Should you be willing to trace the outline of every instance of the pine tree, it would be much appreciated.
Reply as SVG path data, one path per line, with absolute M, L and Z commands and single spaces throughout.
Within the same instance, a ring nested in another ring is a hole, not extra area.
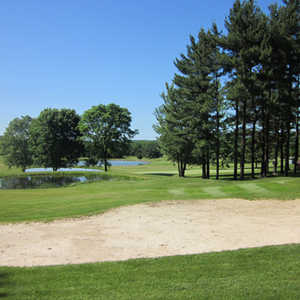
M 162 99 L 164 100 L 164 104 L 159 107 L 155 112 L 157 123 L 154 127 L 155 131 L 160 135 L 159 139 L 159 143 L 163 152 L 167 157 L 170 160 L 177 163 L 179 177 L 184 177 L 187 165 L 191 159 L 191 154 L 194 148 L 193 136 L 191 134 L 190 123 L 186 121 L 186 113 L 179 90 L 174 88 L 174 86 L 166 84 L 166 93 L 162 93 Z
M 239 100 L 241 104 L 242 111 L 240 114 L 242 117 L 242 141 L 240 165 L 240 179 L 244 178 L 245 159 L 246 147 L 246 130 L 247 124 L 251 119 L 249 115 L 250 113 L 252 116 L 252 140 L 251 149 L 252 153 L 251 157 L 252 171 L 252 175 L 254 178 L 254 150 L 255 146 L 254 142 L 256 123 L 256 105 L 257 87 L 255 86 L 257 69 L 259 68 L 259 45 L 264 31 L 266 18 L 259 8 L 255 4 L 254 0 L 245 1 L 241 2 L 236 0 L 225 23 L 228 33 L 227 37 L 221 42 L 223 46 L 227 51 L 232 63 L 232 76 L 238 78 L 245 88 L 250 96 L 250 100 L 246 97 Z

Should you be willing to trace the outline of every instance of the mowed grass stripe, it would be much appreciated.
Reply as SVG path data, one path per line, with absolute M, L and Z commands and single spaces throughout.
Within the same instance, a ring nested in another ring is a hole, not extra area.
M 219 197 L 217 198 L 222 197 L 220 198 L 224 197 L 227 197 L 228 195 L 227 193 L 223 191 L 221 187 L 217 186 L 209 186 L 211 187 L 206 187 L 202 188 L 202 191 L 210 196 L 209 197 L 209 198 L 214 197 Z
M 262 195 L 270 193 L 270 191 L 269 190 L 265 188 L 260 186 L 259 184 L 254 183 L 250 182 L 252 183 L 246 182 L 248 183 L 244 183 L 238 184 L 239 187 L 247 191 L 248 192 L 259 195 Z
M 174 196 L 180 196 L 184 195 L 185 191 L 184 193 L 184 188 L 180 188 L 176 189 L 172 189 L 168 190 L 169 193 Z

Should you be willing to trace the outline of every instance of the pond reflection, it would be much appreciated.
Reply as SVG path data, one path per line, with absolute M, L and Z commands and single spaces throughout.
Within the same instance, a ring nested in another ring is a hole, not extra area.
M 102 172 L 102 170 L 93 169 L 79 168 L 60 168 L 56 171 L 59 172 Z M 53 172 L 53 168 L 30 168 L 25 170 L 26 173 L 39 172 Z
M 74 183 L 85 182 L 89 182 L 101 180 L 107 180 L 112 179 L 107 176 L 95 175 L 82 175 L 78 176 L 74 175 L 60 175 L 62 176 L 56 175 L 55 176 L 49 175 L 39 175 L 37 176 L 14 176 L 0 178 L 0 189 L 22 189 L 45 188 L 49 188 L 66 186 Z
M 135 161 L 117 160 L 108 160 L 108 164 L 111 166 L 133 166 L 144 165 L 149 164 L 149 162 L 141 161 Z M 87 165 L 87 162 L 85 161 L 79 161 L 78 164 L 78 166 L 82 167 Z M 99 163 L 96 165 L 100 166 L 103 166 L 103 163 Z

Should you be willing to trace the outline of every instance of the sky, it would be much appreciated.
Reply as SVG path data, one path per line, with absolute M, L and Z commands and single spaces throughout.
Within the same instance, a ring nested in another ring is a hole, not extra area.
M 132 128 L 140 130 L 135 139 L 153 139 L 157 136 L 152 127 L 155 122 L 154 110 L 163 103 L 160 94 L 164 91 L 165 83 L 172 81 L 176 68 L 173 62 L 181 53 L 185 53 L 190 35 L 197 35 L 201 28 L 209 29 L 214 22 L 224 31 L 224 20 L 233 4 L 234 0 L 212 0 L 208 1 L 194 0 L 114 0 L 53 0 L 49 1 L 33 0 L 1 1 L 0 20 L 0 100 L 1 104 L 0 117 L 0 136 L 13 118 L 25 115 L 37 117 L 44 108 L 70 108 L 81 114 L 93 105 L 115 103 L 128 109 L 132 116 Z M 256 2 L 265 12 L 270 4 L 282 1 L 270 0 L 260 0 Z

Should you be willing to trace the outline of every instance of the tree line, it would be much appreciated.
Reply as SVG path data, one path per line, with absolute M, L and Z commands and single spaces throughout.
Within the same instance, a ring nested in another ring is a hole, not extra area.
M 154 140 L 133 140 L 130 144 L 128 155 L 136 156 L 139 159 L 145 158 L 152 159 L 159 158 L 163 156 L 162 151 L 161 153 L 160 147 L 158 141 Z
M 72 109 L 62 109 L 48 108 L 43 110 L 36 119 L 26 115 L 12 120 L 9 124 L 0 140 L 1 154 L 4 155 L 4 160 L 10 167 L 14 166 L 22 168 L 23 171 L 31 165 L 36 165 L 46 167 L 51 167 L 55 172 L 58 168 L 65 167 L 69 167 L 77 164 L 79 157 L 86 156 L 89 164 L 97 165 L 99 162 L 103 163 L 106 172 L 108 168 L 108 158 L 112 157 L 115 153 L 126 152 L 129 148 L 130 141 L 138 131 L 131 129 L 131 113 L 126 109 L 112 103 L 113 104 L 93 106 L 89 110 L 85 111 L 81 117 Z
M 299 153 L 300 55 L 300 0 L 284 0 L 281 6 L 274 4 L 269 7 L 268 14 L 264 13 L 253 0 L 235 1 L 225 20 L 226 33 L 220 32 L 215 23 L 209 30 L 201 29 L 196 38 L 192 35 L 186 53 L 175 59 L 174 63 L 178 71 L 173 78 L 171 84 L 166 83 L 166 88 L 162 95 L 163 103 L 155 112 L 157 123 L 153 127 L 159 135 L 159 142 L 164 153 L 171 160 L 177 163 L 179 176 L 184 176 L 188 164 L 202 164 L 202 178 L 210 178 L 210 170 L 212 162 L 216 167 L 216 179 L 220 177 L 220 165 L 233 161 L 233 179 L 245 179 L 245 163 L 250 163 L 251 169 L 250 176 L 255 178 L 258 165 L 260 175 L 264 177 L 271 173 L 289 175 L 291 157 L 294 163 L 293 170 L 296 174 Z

